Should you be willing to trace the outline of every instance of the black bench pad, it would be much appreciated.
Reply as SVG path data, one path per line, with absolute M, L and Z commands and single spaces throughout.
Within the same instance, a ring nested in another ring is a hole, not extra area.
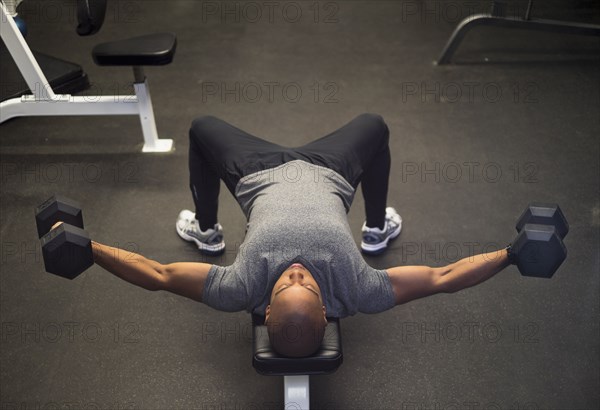
M 101 66 L 148 66 L 165 65 L 171 63 L 175 53 L 177 42 L 176 34 L 170 33 L 158 33 L 128 39 L 98 44 L 92 51 L 92 55 L 95 63 Z
M 328 318 L 328 323 L 323 341 L 320 348 L 313 356 L 301 358 L 288 358 L 279 355 L 272 350 L 263 316 L 252 314 L 253 326 L 253 366 L 258 373 L 265 375 L 281 376 L 282 375 L 312 375 L 332 373 L 343 363 L 343 357 L 341 339 L 341 332 L 339 319 L 335 318 Z

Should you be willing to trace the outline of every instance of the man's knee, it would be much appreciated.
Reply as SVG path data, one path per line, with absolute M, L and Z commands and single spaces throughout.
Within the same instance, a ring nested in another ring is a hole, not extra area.
M 216 126 L 221 120 L 216 117 L 208 115 L 198 117 L 192 121 L 190 132 L 190 138 L 195 137 L 201 137 L 209 135 L 215 130 Z
M 379 114 L 373 113 L 364 113 L 357 116 L 357 119 L 366 123 L 383 124 L 385 124 L 383 117 Z
M 371 137 L 378 137 L 383 139 L 386 144 L 389 139 L 389 130 L 382 116 L 378 114 L 372 113 L 363 113 L 355 119 L 360 122 L 362 128 L 364 128 L 366 133 L 370 134 Z

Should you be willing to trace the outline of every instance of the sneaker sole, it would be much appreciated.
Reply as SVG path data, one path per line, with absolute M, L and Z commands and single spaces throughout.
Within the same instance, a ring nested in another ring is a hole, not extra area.
M 179 236 L 186 241 L 195 243 L 200 251 L 203 253 L 214 256 L 217 256 L 223 253 L 225 249 L 225 244 L 224 242 L 214 245 L 208 245 L 191 236 L 186 234 L 187 233 L 180 231 L 176 226 L 176 231 Z
M 383 253 L 388 246 L 388 242 L 398 237 L 401 231 L 401 225 L 399 225 L 397 229 L 389 236 L 383 241 L 377 244 L 368 244 L 364 242 L 361 242 L 361 248 L 362 252 L 368 255 L 377 255 Z

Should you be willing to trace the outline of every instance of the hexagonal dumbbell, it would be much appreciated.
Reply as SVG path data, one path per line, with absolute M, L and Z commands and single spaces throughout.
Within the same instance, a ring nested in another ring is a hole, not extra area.
M 53 196 L 36 208 L 35 212 L 37 229 L 39 238 L 47 234 L 51 229 L 54 224 L 60 221 L 83 229 L 83 221 L 82 210 L 78 203 L 63 196 L 58 194 Z
M 516 229 L 519 233 L 512 245 L 511 254 L 511 259 L 518 267 L 520 272 L 525 276 L 550 278 L 566 258 L 567 250 L 562 240 L 568 232 L 569 225 L 561 209 L 557 204 L 545 203 L 531 203 L 521 215 L 516 225 Z
M 94 264 L 90 237 L 83 227 L 83 219 L 81 209 L 77 203 L 63 196 L 55 195 L 36 208 L 36 221 L 41 243 L 45 268 L 47 272 L 70 279 L 74 278 Z M 60 221 L 64 222 L 52 230 L 52 226 Z

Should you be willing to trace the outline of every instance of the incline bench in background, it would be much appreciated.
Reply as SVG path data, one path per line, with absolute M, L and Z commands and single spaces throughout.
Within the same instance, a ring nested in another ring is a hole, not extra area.
M 0 2 L 0 31 L 1 37 L 32 94 L 28 94 L 8 99 L 0 103 L 0 123 L 19 116 L 128 115 L 139 115 L 144 139 L 143 152 L 166 152 L 172 150 L 173 140 L 158 138 L 148 84 L 142 66 L 157 66 L 171 63 L 175 53 L 177 41 L 173 33 L 159 33 L 96 45 L 92 53 L 94 61 L 100 66 L 133 66 L 135 95 L 93 96 L 74 96 L 70 94 L 56 94 L 15 22 L 5 4 Z M 105 0 L 78 0 L 77 5 L 78 25 L 77 30 L 78 34 L 84 36 L 95 34 L 103 24 L 107 5 Z M 87 78 L 82 79 L 87 85 Z
M 525 14 L 523 18 L 513 17 L 506 17 L 505 2 L 497 0 L 493 0 L 491 12 L 471 15 L 460 22 L 452 34 L 442 52 L 437 62 L 438 65 L 449 64 L 454 53 L 468 32 L 473 28 L 479 26 L 493 26 L 507 28 L 514 28 L 528 30 L 532 30 L 570 34 L 600 36 L 600 26 L 598 25 L 575 22 L 532 18 L 531 13 L 533 4 L 533 0 L 529 0 Z

